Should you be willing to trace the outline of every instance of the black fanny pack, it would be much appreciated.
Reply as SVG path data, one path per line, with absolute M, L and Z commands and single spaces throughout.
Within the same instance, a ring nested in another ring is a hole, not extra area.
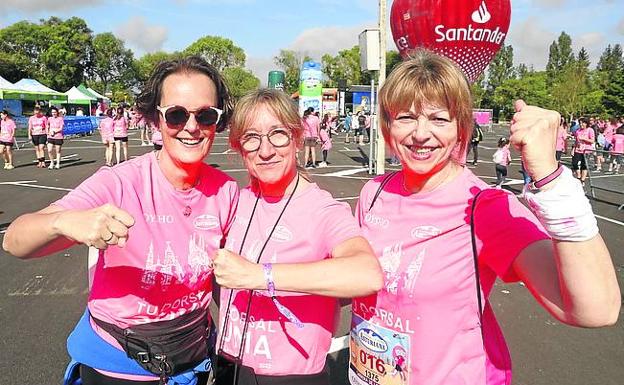
M 134 359 L 139 365 L 150 372 L 159 376 L 162 383 L 169 377 L 193 368 L 209 357 L 209 348 L 210 324 L 206 309 L 199 309 L 171 320 L 153 322 L 124 329 L 91 316 L 96 324 L 115 338 L 130 358 Z

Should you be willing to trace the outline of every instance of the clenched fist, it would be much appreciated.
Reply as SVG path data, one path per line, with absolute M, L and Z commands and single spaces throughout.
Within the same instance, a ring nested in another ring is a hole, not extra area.
M 214 272 L 217 283 L 221 286 L 232 289 L 262 289 L 267 288 L 264 279 L 264 275 L 261 265 L 251 262 L 237 254 L 225 249 L 220 249 L 216 251 L 213 261 Z
M 116 245 L 120 247 L 124 247 L 127 241 L 129 233 L 129 228 L 133 226 L 135 222 L 133 217 L 127 212 L 111 204 L 106 204 L 96 208 L 87 210 L 68 210 L 61 213 L 58 217 L 54 226 L 60 234 L 74 241 L 101 249 L 105 249 L 111 245 Z
M 529 175 L 536 181 L 541 179 L 547 176 L 557 169 L 558 165 L 555 156 L 555 148 L 557 131 L 559 126 L 560 116 L 556 111 L 547 110 L 534 106 L 527 105 L 523 100 L 517 100 L 514 105 L 516 112 L 514 115 L 510 129 L 510 143 L 521 153 L 524 166 Z

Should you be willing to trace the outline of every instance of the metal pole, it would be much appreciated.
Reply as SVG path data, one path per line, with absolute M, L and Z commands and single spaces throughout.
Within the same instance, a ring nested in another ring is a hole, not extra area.
M 378 84 L 378 90 L 383 84 L 386 77 L 386 50 L 387 30 L 386 15 L 387 7 L 386 0 L 379 0 L 379 29 L 380 43 L 379 47 L 380 61 L 380 66 Z M 376 150 L 375 154 L 376 160 L 376 175 L 385 174 L 385 142 L 382 134 L 379 128 L 379 110 L 378 105 L 376 105 L 374 118 L 374 122 L 376 129 Z

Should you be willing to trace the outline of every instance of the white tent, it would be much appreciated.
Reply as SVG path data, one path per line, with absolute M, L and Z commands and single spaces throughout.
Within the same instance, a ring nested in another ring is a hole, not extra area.
M 99 98 L 104 100 L 105 102 L 110 103 L 110 99 L 107 97 L 103 95 L 102 95 L 90 87 L 87 87 L 87 90 L 91 92 L 93 94 Z
M 68 95 L 67 96 L 69 104 L 82 104 L 89 105 L 93 102 L 97 102 L 97 99 L 91 97 L 85 94 L 78 89 L 74 86 L 64 94 Z
M 13 90 L 17 90 L 18 88 L 12 83 L 0 76 L 0 89 Z

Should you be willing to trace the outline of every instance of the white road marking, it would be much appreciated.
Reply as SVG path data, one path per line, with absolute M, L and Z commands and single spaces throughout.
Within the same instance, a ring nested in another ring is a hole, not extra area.
M 24 183 L 27 182 L 38 182 L 36 181 L 22 181 L 20 182 L 0 182 L 0 184 L 7 185 L 11 185 L 36 188 L 52 190 L 65 191 L 72 191 L 72 189 L 40 185 L 36 185 L 29 183 Z
M 348 343 L 349 337 L 348 335 L 340 337 L 332 338 L 330 348 L 328 353 L 331 354 L 347 348 L 348 347 Z
M 355 169 L 345 170 L 322 174 L 316 174 L 314 175 L 331 176 L 336 176 L 338 177 L 351 175 L 359 173 L 364 171 L 368 171 L 368 168 L 357 168 Z
M 622 222 L 609 218 L 605 217 L 595 214 L 594 215 L 595 217 L 599 219 L 622 226 L 624 226 L 624 222 Z

